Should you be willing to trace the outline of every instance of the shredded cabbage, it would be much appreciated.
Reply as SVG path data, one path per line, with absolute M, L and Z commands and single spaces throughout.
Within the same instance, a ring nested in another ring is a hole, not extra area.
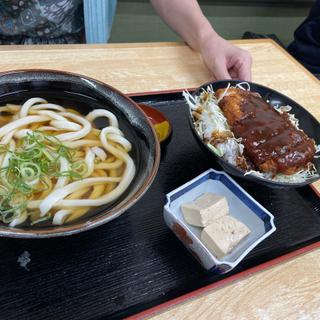
M 229 84 L 219 99 L 216 98 L 215 93 L 211 85 L 201 91 L 200 95 L 194 96 L 187 91 L 183 91 L 183 95 L 190 109 L 191 115 L 194 121 L 194 125 L 197 132 L 200 137 L 215 154 L 231 164 L 237 166 L 237 161 L 239 157 L 243 157 L 244 146 L 241 142 L 241 140 L 234 137 L 226 118 L 223 113 L 218 104 L 223 98 L 228 95 L 228 90 L 233 87 Z M 277 174 L 275 176 L 271 173 L 252 170 L 246 171 L 244 175 L 254 175 L 261 178 L 278 182 L 293 183 L 303 182 L 312 177 L 318 175 L 317 171 L 314 165 L 310 164 L 307 169 L 298 172 L 292 175 Z M 295 115 L 291 113 L 292 107 L 288 105 L 286 106 L 278 106 L 273 108 L 280 113 L 287 113 L 292 124 L 300 131 L 299 122 Z M 243 82 L 234 86 L 242 90 L 250 91 L 250 84 Z M 226 132 L 228 136 L 220 141 L 218 136 L 226 135 Z M 320 145 L 316 145 L 316 153 L 320 153 Z M 320 157 L 319 155 L 314 157 Z

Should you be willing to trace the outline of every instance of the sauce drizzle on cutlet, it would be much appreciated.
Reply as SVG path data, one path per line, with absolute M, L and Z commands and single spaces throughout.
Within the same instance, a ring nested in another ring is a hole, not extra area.
M 232 130 L 236 137 L 241 137 L 246 151 L 246 155 L 261 171 L 275 173 L 292 174 L 306 167 L 313 158 L 315 153 L 314 141 L 307 136 L 302 130 L 298 130 L 291 122 L 286 113 L 281 114 L 261 98 L 255 94 L 250 94 L 250 92 L 237 89 L 237 91 L 233 90 L 231 95 L 225 96 L 220 103 L 223 111 L 227 108 L 230 114 L 230 104 L 228 105 L 228 99 L 232 104 L 232 95 L 241 95 L 241 99 L 233 99 L 233 104 L 236 100 L 237 107 L 239 111 L 237 117 L 232 119 Z

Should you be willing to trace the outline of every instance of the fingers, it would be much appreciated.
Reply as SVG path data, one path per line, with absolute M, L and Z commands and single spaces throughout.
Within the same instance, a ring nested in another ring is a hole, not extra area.
M 251 81 L 251 70 L 252 60 L 250 55 L 246 55 L 248 56 L 245 56 L 239 65 L 238 70 L 238 78 L 245 81 Z
M 219 63 L 214 64 L 216 65 L 211 66 L 211 70 L 213 73 L 217 81 L 218 80 L 231 79 L 231 76 L 229 72 L 228 71 L 226 63 L 222 63 L 224 62 L 222 61 Z
M 211 41 L 207 41 L 201 50 L 202 56 L 204 61 L 208 68 L 213 74 L 216 80 L 235 79 L 239 79 L 245 81 L 251 81 L 251 58 L 250 53 L 242 49 L 231 44 L 222 38 L 219 37 Z
M 221 53 L 212 60 L 211 61 L 210 69 L 213 73 L 216 80 L 235 79 L 246 81 L 251 81 L 251 66 L 252 62 L 251 55 L 247 52 L 239 48 L 233 47 L 234 50 L 232 50 L 230 55 L 226 54 L 222 57 Z
M 230 72 L 229 73 L 231 77 L 231 79 L 238 79 L 238 72 L 236 70 L 232 69 L 228 71 Z

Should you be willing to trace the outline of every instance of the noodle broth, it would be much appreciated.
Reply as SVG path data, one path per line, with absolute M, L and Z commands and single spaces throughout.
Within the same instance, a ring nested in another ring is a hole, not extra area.
M 141 169 L 148 166 L 144 157 L 141 157 L 141 152 L 146 151 L 149 147 L 143 135 L 139 135 L 138 131 L 134 130 L 131 123 L 127 121 L 125 115 L 118 109 L 113 107 L 111 102 L 109 106 L 104 102 L 100 101 L 91 97 L 70 92 L 59 92 L 33 91 L 32 94 L 23 92 L 11 97 L 6 95 L 5 102 L 0 100 L 0 105 L 11 103 L 19 105 L 30 97 L 40 97 L 51 103 L 62 106 L 72 113 L 85 115 L 97 109 L 108 110 L 113 113 L 119 121 L 119 126 L 124 136 L 131 144 L 129 155 L 133 162 L 139 175 L 133 174 L 132 181 L 129 185 L 119 196 L 107 203 L 92 207 L 88 209 L 88 207 L 79 207 L 74 214 L 66 215 L 66 218 L 60 219 L 59 224 L 69 224 L 76 223 L 97 215 L 104 215 L 109 210 L 116 211 L 131 194 L 135 192 L 134 180 L 146 175 L 147 171 L 141 174 Z M 99 184 L 89 190 L 87 187 L 82 190 L 78 190 L 78 194 L 74 193 L 69 194 L 66 198 L 85 199 L 91 195 L 93 189 L 98 194 Z M 112 170 L 107 170 L 104 174 L 102 169 L 95 170 L 94 176 L 99 177 L 107 175 L 111 177 L 123 174 L 126 166 L 122 166 Z M 103 117 L 97 117 L 93 122 L 98 130 L 110 125 L 110 121 Z M 52 226 L 52 219 L 44 219 L 42 222 L 40 216 L 37 222 L 31 228 L 39 228 Z M 18 224 L 18 227 L 22 227 L 30 228 L 30 221 L 37 220 L 31 215 L 28 219 Z M 1 113 L 0 123 L 3 125 L 8 119 L 9 113 L 5 111 Z M 109 193 L 114 188 L 116 183 L 109 183 L 105 190 L 109 189 Z M 86 137 L 94 138 L 94 133 L 90 132 Z M 118 144 L 119 149 L 123 149 L 124 146 Z M 53 183 L 57 183 L 59 178 L 55 178 Z M 60 213 L 64 210 L 69 208 L 61 208 Z M 110 162 L 114 162 L 112 158 L 109 157 Z M 48 133 L 53 134 L 49 129 Z M 100 149 L 100 156 L 103 156 Z M 83 153 L 83 150 L 77 150 Z M 51 214 L 57 210 L 51 211 Z M 34 214 L 36 218 L 38 213 Z M 59 95 L 59 99 L 55 98 Z M 40 212 L 36 208 L 35 211 Z

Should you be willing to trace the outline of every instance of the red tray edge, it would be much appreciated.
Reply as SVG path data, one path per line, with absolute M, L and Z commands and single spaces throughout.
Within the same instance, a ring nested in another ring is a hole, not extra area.
M 319 241 L 312 244 L 296 250 L 251 268 L 241 272 L 219 281 L 213 283 L 171 300 L 126 318 L 123 320 L 136 320 L 145 319 L 165 311 L 181 303 L 185 302 L 190 299 L 194 299 L 203 295 L 214 289 L 220 288 L 233 282 L 237 280 L 245 278 L 250 276 L 260 271 L 262 271 L 279 264 L 287 261 L 293 258 L 306 253 L 320 247 L 320 241 Z
M 129 97 L 139 96 L 154 95 L 166 94 L 183 92 L 184 91 L 194 91 L 198 88 L 179 88 L 177 89 L 167 90 L 149 91 L 145 92 L 127 93 L 125 94 Z

